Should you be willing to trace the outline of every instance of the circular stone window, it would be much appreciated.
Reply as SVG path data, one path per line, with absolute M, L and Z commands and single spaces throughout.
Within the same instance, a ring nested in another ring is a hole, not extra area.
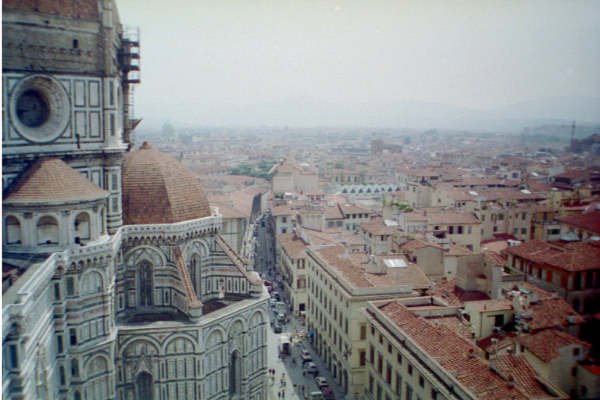
M 63 133 L 69 122 L 69 100 L 66 92 L 60 83 L 48 76 L 34 75 L 25 78 L 17 84 L 11 95 L 10 106 L 10 113 L 12 124 L 19 134 L 31 142 L 49 142 L 59 137 Z

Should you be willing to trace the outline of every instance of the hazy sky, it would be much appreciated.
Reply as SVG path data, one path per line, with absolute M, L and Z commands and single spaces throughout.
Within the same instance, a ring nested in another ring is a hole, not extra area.
M 169 120 L 175 124 L 196 123 L 204 125 L 319 124 L 343 124 L 346 117 L 353 123 L 376 123 L 378 106 L 392 114 L 396 103 L 415 100 L 475 109 L 489 109 L 513 103 L 543 98 L 570 96 L 600 97 L 600 1 L 481 1 L 396 1 L 370 0 L 347 1 L 290 0 L 116 0 L 123 24 L 137 26 L 141 29 L 142 83 L 136 90 L 136 111 L 148 122 Z

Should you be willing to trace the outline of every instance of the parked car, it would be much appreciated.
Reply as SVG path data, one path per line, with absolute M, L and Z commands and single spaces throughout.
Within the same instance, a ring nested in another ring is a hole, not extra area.
M 322 376 L 317 376 L 314 378 L 315 382 L 319 388 L 320 389 L 323 387 L 329 386 L 326 378 Z
M 309 351 L 303 349 L 300 356 L 303 363 L 309 362 L 312 361 L 312 357 Z
M 280 313 L 277 314 L 277 321 L 282 324 L 286 323 L 287 322 L 287 318 L 286 314 L 280 312 Z
M 274 333 L 282 333 L 283 328 L 281 324 L 277 323 L 276 322 L 273 326 Z
M 308 374 L 312 374 L 313 376 L 317 376 L 319 372 L 316 364 L 312 362 L 305 363 L 303 368 L 305 373 Z

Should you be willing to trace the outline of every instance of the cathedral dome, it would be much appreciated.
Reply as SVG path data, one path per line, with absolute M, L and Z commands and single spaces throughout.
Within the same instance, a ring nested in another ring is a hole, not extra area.
M 99 200 L 108 197 L 109 193 L 101 189 L 59 158 L 40 158 L 31 165 L 15 182 L 3 196 L 3 205 L 10 206 L 57 205 Z
M 199 183 L 189 170 L 172 157 L 154 149 L 145 141 L 140 149 L 126 154 L 124 158 L 122 172 L 122 182 L 124 225 L 175 223 L 210 216 L 211 214 L 208 201 Z

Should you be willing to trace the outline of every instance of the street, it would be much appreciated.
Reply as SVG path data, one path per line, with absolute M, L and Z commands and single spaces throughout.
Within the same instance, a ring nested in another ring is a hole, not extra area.
M 303 374 L 303 368 L 300 356 L 302 350 L 306 350 L 312 355 L 312 361 L 318 366 L 318 376 L 325 377 L 334 394 L 336 399 L 345 399 L 343 394 L 310 344 L 305 334 L 306 332 L 303 322 L 288 312 L 288 322 L 284 324 L 282 333 L 275 333 L 273 327 L 276 317 L 273 308 L 270 313 L 270 325 L 267 336 L 267 358 L 268 362 L 267 369 L 276 371 L 267 375 L 267 384 L 269 396 L 269 400 L 301 400 L 308 399 L 311 392 L 320 391 L 312 374 Z M 276 270 L 275 241 L 268 222 L 263 225 L 261 221 L 265 220 L 259 218 L 256 223 L 256 239 L 255 268 L 261 275 L 265 279 L 273 282 L 274 290 L 279 292 L 282 301 L 289 305 L 289 299 L 285 298 L 285 294 L 279 290 L 280 286 L 276 278 L 279 275 Z M 291 348 L 290 355 L 279 358 L 279 342 L 282 335 L 287 336 L 291 339 Z

